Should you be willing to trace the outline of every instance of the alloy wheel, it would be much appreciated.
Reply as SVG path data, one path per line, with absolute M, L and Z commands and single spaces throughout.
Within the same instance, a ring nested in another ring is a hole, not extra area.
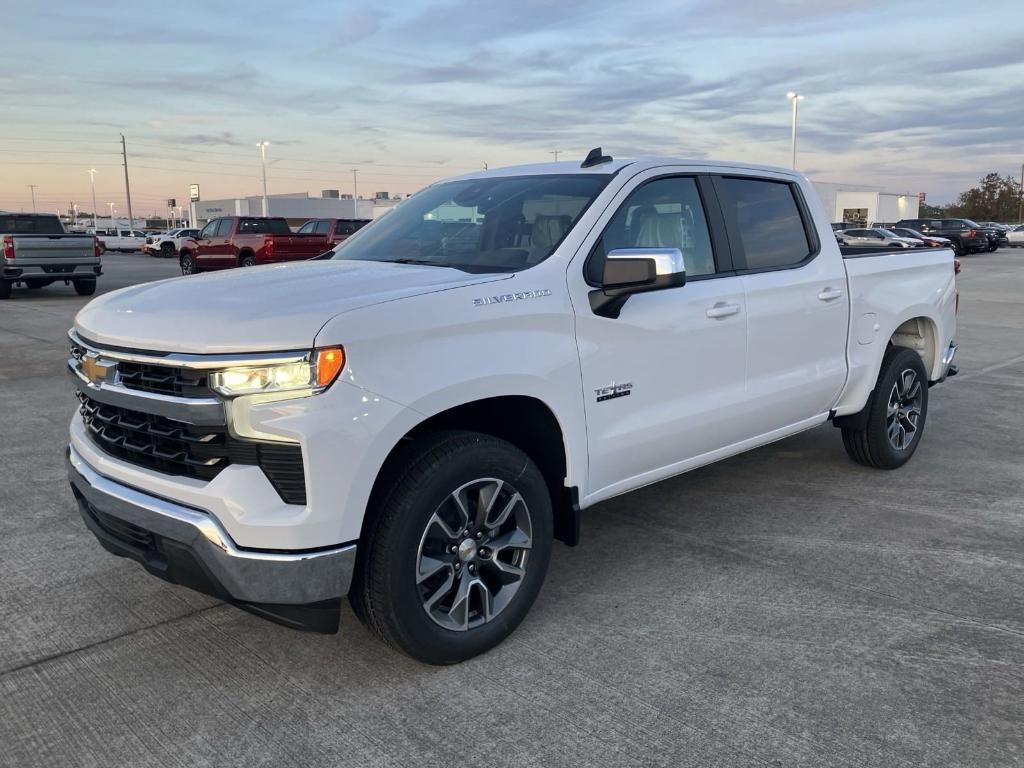
M 532 544 L 533 528 L 529 510 L 521 494 L 508 482 L 493 478 L 480 478 L 465 484 L 454 490 L 436 509 L 428 521 L 418 548 L 416 564 L 416 579 L 423 608 L 434 622 L 447 630 L 466 631 L 478 627 L 494 619 L 509 605 L 524 580 Z
M 889 397 L 887 412 L 887 434 L 890 445 L 897 450 L 902 451 L 910 447 L 916 437 L 921 416 L 923 401 L 923 386 L 917 374 L 913 369 L 904 369 L 898 376 Z

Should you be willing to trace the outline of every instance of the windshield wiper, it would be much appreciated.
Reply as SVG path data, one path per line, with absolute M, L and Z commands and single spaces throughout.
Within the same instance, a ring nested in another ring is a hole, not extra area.
M 420 265 L 424 265 L 451 268 L 454 266 L 449 264 L 430 260 L 406 258 L 400 258 L 398 259 L 393 259 L 383 260 L 389 263 Z

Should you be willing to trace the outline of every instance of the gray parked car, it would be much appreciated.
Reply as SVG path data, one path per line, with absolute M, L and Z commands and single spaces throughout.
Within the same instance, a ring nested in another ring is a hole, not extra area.
M 902 237 L 889 230 L 880 228 L 872 228 L 868 229 L 851 229 L 838 233 L 845 244 L 852 246 L 879 246 L 901 248 L 908 248 L 923 247 L 924 243 L 914 238 Z

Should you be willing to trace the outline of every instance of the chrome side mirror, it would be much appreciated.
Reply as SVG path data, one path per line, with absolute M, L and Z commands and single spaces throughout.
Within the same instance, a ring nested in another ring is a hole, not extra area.
M 622 307 L 632 294 L 682 287 L 685 283 L 685 265 L 681 250 L 676 248 L 630 248 L 613 250 L 607 254 L 602 275 L 601 287 L 590 292 L 589 297 L 592 310 L 595 314 L 614 319 L 618 317 Z

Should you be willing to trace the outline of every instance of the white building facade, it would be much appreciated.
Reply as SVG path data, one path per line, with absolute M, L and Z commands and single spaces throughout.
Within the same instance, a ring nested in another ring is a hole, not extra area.
M 817 191 L 827 213 L 833 223 L 848 222 L 866 226 L 878 224 L 891 224 L 903 219 L 917 218 L 919 211 L 919 196 L 915 193 L 886 191 L 880 187 L 814 181 L 813 185 Z

